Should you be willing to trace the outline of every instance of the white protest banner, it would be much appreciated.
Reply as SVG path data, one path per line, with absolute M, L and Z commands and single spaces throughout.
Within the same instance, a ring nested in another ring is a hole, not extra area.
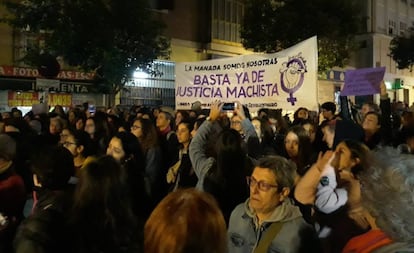
M 193 102 L 200 101 L 203 107 L 208 107 L 212 101 L 219 100 L 226 102 L 232 102 L 239 101 L 253 111 L 263 108 L 281 108 L 287 110 L 294 110 L 300 107 L 306 107 L 310 109 L 317 109 L 317 40 L 315 36 L 285 50 L 272 54 L 262 54 L 246 55 L 206 61 L 177 63 L 176 68 L 175 94 L 176 98 L 176 109 L 190 109 Z

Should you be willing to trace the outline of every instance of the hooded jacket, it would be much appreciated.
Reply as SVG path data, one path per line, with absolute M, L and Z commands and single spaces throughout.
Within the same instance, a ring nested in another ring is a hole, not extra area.
M 351 121 L 345 120 L 337 120 L 336 123 L 334 140 L 333 145 L 333 149 L 342 141 L 347 139 L 351 139 L 363 142 L 364 140 L 364 131 L 361 126 Z
M 304 220 L 298 207 L 293 205 L 291 200 L 287 198 L 278 206 L 274 210 L 271 216 L 260 225 L 258 225 L 258 221 L 255 212 L 249 208 L 249 199 L 244 203 L 237 206 L 231 215 L 228 231 L 228 243 L 229 253 L 253 253 L 259 242 L 272 224 L 276 222 L 282 222 L 283 226 L 272 241 L 267 252 L 287 252 L 291 253 L 304 252 L 320 252 L 318 242 L 313 228 Z

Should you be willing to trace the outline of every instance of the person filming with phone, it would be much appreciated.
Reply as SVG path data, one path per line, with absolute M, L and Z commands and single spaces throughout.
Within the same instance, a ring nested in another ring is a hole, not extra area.
M 223 107 L 223 111 L 229 111 L 233 113 L 233 114 L 230 120 L 230 127 L 238 132 L 241 136 L 244 141 L 247 142 L 247 140 L 246 136 L 250 136 L 254 134 L 252 133 L 247 133 L 247 131 L 251 131 L 252 129 L 254 132 L 254 126 L 252 125 L 250 120 L 245 113 L 244 109 L 241 103 L 239 102 L 236 102 L 232 103 L 224 103 Z M 243 126 L 242 123 L 246 118 L 247 120 Z
M 231 128 L 222 127 L 219 121 L 221 117 L 227 117 L 223 111 L 224 104 L 219 101 L 212 102 L 209 116 L 206 120 L 200 127 L 190 144 L 189 151 L 190 159 L 198 179 L 196 188 L 203 191 L 208 192 L 215 197 L 227 223 L 231 212 L 236 206 L 244 201 L 248 195 L 248 190 L 245 183 L 245 178 L 249 173 L 252 170 L 249 159 L 243 147 L 244 143 L 239 132 Z M 240 116 L 242 126 L 245 131 L 247 139 L 251 136 L 257 136 L 252 123 L 245 116 L 241 105 L 239 102 L 233 112 Z M 209 140 L 214 140 L 212 152 L 208 152 Z

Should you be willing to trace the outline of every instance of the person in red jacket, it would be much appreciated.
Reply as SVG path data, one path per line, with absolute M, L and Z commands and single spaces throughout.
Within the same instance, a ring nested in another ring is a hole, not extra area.
M 14 170 L 14 165 L 13 160 L 16 154 L 16 142 L 8 134 L 0 134 L 0 214 L 2 218 L 0 218 L 0 252 L 9 252 L 11 249 L 11 244 L 17 227 L 23 217 L 23 210 L 26 198 L 24 183 L 22 179 Z

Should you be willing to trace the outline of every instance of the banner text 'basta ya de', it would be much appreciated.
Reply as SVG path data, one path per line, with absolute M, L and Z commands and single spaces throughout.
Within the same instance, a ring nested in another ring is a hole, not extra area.
M 176 102 L 176 109 L 190 109 L 193 102 L 200 101 L 204 107 L 208 107 L 212 101 L 219 100 L 226 102 L 234 102 L 239 101 L 253 111 L 263 108 L 281 108 L 287 110 L 294 110 L 300 107 L 306 107 L 314 110 L 317 106 L 317 37 L 313 37 L 285 50 L 272 54 L 255 54 L 205 61 L 177 63 L 176 68 L 176 84 L 175 88 Z

